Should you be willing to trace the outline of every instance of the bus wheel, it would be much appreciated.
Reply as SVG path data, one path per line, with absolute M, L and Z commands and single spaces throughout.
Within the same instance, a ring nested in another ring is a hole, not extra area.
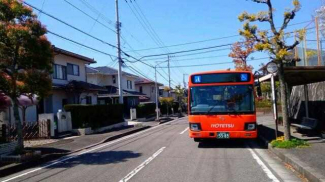
M 203 141 L 199 138 L 194 138 L 194 142 L 200 142 Z

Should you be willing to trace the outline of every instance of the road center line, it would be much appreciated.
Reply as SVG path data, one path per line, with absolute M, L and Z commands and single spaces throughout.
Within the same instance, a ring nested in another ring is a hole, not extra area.
M 180 133 L 180 134 L 184 134 L 189 128 L 188 126 L 187 128 Z
M 161 148 L 150 157 L 138 166 L 122 179 L 118 182 L 127 182 L 129 180 L 141 170 L 146 166 L 161 153 L 163 152 L 163 150 L 167 147 L 163 147 Z
M 61 158 L 44 165 L 38 168 L 36 168 L 21 174 L 19 174 L 8 179 L 6 179 L 0 182 L 7 182 L 27 175 L 41 170 L 55 165 L 77 157 L 86 153 L 93 152 L 91 151 L 97 150 L 104 147 L 120 142 L 129 138 L 131 138 L 146 132 L 150 131 L 159 127 L 173 123 L 178 121 L 181 119 L 176 119 L 176 120 L 158 125 L 148 129 L 132 134 L 112 141 L 87 150 L 81 152 L 70 156 L 63 157 Z
M 253 149 L 249 147 L 248 149 L 253 157 L 261 167 L 262 169 L 270 179 L 274 182 L 279 182 L 279 181 L 276 177 L 271 171 L 258 156 L 254 151 Z

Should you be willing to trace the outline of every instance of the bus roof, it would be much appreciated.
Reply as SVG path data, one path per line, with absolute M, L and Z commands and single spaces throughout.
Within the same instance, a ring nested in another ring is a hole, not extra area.
M 221 73 L 248 73 L 252 74 L 252 72 L 250 71 L 243 71 L 227 70 L 216 70 L 218 71 L 213 71 L 199 72 L 193 73 L 189 75 L 190 77 L 194 75 L 208 74 Z
M 189 86 L 212 85 L 233 85 L 250 84 L 254 84 L 254 80 L 253 75 L 251 71 L 240 71 L 222 70 L 217 70 L 219 71 L 214 71 L 200 72 L 194 73 L 189 76 L 189 82 L 188 80 Z M 240 81 L 223 81 L 219 82 L 217 81 L 215 82 L 211 80 L 211 77 L 206 79 L 210 79 L 207 82 L 200 80 L 204 78 L 200 76 L 207 75 L 211 75 L 216 74 L 239 74 L 238 76 L 242 75 L 240 74 L 246 74 L 247 76 L 243 78 L 248 80 L 247 81 L 241 80 L 242 79 L 237 77 L 237 78 Z M 201 78 L 198 78 L 200 81 L 193 83 L 192 78 L 197 76 Z

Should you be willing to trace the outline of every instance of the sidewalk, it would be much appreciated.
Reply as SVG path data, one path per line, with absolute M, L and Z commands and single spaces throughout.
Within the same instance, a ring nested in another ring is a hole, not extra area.
M 310 144 L 310 147 L 305 148 L 287 149 L 283 149 L 273 148 L 269 144 L 269 150 L 274 153 L 285 162 L 289 164 L 297 171 L 305 177 L 310 181 L 325 181 L 325 140 L 318 137 L 307 137 L 302 135 L 298 133 L 294 133 L 294 129 L 292 127 L 291 132 L 293 137 L 305 140 Z M 259 135 L 261 139 L 268 143 L 274 139 L 275 139 L 275 125 L 272 115 L 261 115 L 263 116 L 258 116 L 257 121 L 259 125 L 258 130 L 259 128 Z M 279 125 L 279 132 L 282 136 L 283 127 Z

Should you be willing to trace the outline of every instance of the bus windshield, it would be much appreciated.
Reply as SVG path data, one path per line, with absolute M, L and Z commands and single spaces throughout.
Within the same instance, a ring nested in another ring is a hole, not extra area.
M 190 110 L 191 114 L 219 114 L 234 113 L 232 114 L 241 113 L 254 113 L 254 106 L 253 85 L 232 85 L 230 86 L 199 86 L 190 88 Z

